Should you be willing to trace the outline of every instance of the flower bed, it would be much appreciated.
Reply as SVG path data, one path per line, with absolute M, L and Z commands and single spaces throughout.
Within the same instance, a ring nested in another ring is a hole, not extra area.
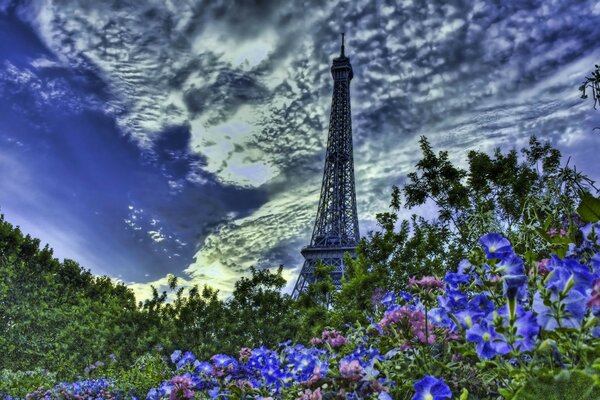
M 508 240 L 498 234 L 490 233 L 480 239 L 480 248 L 441 279 L 427 276 L 411 279 L 405 292 L 379 294 L 368 326 L 350 326 L 344 333 L 331 329 L 311 340 L 309 345 L 283 343 L 277 348 L 242 348 L 237 356 L 218 354 L 205 361 L 197 360 L 191 352 L 176 351 L 171 356 L 175 376 L 147 392 L 147 399 L 227 398 L 232 399 L 415 399 L 422 400 L 503 398 L 526 399 L 543 397 L 547 400 L 568 394 L 568 398 L 599 399 L 600 343 L 600 260 L 598 232 L 600 224 L 589 224 L 581 230 L 585 237 L 580 246 L 571 245 L 565 258 L 554 255 L 537 261 L 534 254 L 516 255 Z M 59 385 L 48 391 L 41 390 L 28 395 L 27 399 L 78 398 L 125 398 L 126 394 L 107 379 Z

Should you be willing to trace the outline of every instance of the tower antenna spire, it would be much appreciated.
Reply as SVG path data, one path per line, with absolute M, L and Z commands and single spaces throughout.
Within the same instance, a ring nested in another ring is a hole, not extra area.
M 344 57 L 345 55 L 345 47 L 344 43 L 345 39 L 345 32 L 343 32 L 341 33 L 342 37 L 341 52 L 341 57 Z

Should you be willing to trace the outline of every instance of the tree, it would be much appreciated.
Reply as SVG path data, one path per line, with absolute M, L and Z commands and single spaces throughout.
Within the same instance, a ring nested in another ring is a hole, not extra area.
M 528 148 L 522 149 L 522 157 L 514 150 L 504 153 L 497 149 L 492 156 L 478 151 L 470 151 L 467 155 L 467 169 L 452 165 L 445 150 L 435 154 L 426 137 L 421 137 L 420 144 L 423 158 L 416 163 L 416 171 L 407 175 L 408 180 L 403 189 L 393 187 L 390 211 L 376 215 L 381 231 L 370 233 L 357 247 L 357 260 L 350 260 L 346 280 L 334 306 L 338 323 L 356 320 L 367 324 L 364 314 L 376 289 L 399 291 L 404 289 L 411 276 L 436 275 L 442 277 L 449 269 L 455 269 L 461 260 L 470 256 L 471 249 L 481 236 L 489 232 L 501 233 L 509 239 L 518 253 L 536 252 L 547 255 L 550 251 L 560 254 L 566 252 L 566 240 L 561 240 L 559 231 L 566 235 L 575 235 L 580 222 L 575 210 L 581 198 L 596 188 L 591 180 L 567 164 L 561 168 L 559 151 L 531 136 Z M 398 221 L 403 198 L 408 210 L 428 202 L 436 206 L 438 213 L 427 219 L 413 215 L 410 220 Z M 557 232 L 549 245 L 547 232 Z

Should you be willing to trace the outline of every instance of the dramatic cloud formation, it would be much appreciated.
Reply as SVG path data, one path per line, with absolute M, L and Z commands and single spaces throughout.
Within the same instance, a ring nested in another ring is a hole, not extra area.
M 374 228 L 374 214 L 387 208 L 391 185 L 400 184 L 419 158 L 417 138 L 425 134 L 436 149 L 446 149 L 460 163 L 469 149 L 520 148 L 532 134 L 550 141 L 595 179 L 600 178 L 594 165 L 600 142 L 591 129 L 599 124 L 600 116 L 578 97 L 577 87 L 599 58 L 600 8 L 594 1 L 465 2 L 365 1 L 312 2 L 244 1 L 169 1 L 129 2 L 116 0 L 100 2 L 78 1 L 38 3 L 0 2 L 0 35 L 12 38 L 0 47 L 0 113 L 0 183 L 3 189 L 0 205 L 8 218 L 55 247 L 59 256 L 75 258 L 97 273 L 105 273 L 131 283 L 140 298 L 146 295 L 150 283 L 164 287 L 169 272 L 183 276 L 186 285 L 207 283 L 228 293 L 236 279 L 252 265 L 266 267 L 284 264 L 291 287 L 301 264 L 300 248 L 308 242 L 318 202 L 331 92 L 330 61 L 339 52 L 339 31 L 347 31 L 347 50 L 355 71 L 352 90 L 357 198 L 362 234 Z

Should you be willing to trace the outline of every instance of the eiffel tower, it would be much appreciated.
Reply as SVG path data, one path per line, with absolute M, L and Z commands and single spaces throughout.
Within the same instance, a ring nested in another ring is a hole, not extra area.
M 310 244 L 302 249 L 301 253 L 305 260 L 292 294 L 292 298 L 297 298 L 314 280 L 314 268 L 318 260 L 327 265 L 333 266 L 332 278 L 335 285 L 339 290 L 345 270 L 343 259 L 346 252 L 355 258 L 355 249 L 359 240 L 359 234 L 354 177 L 350 98 L 350 82 L 353 77 L 353 72 L 349 58 L 345 56 L 344 37 L 342 32 L 341 55 L 333 60 L 331 71 L 334 82 L 327 149 L 318 210 Z

